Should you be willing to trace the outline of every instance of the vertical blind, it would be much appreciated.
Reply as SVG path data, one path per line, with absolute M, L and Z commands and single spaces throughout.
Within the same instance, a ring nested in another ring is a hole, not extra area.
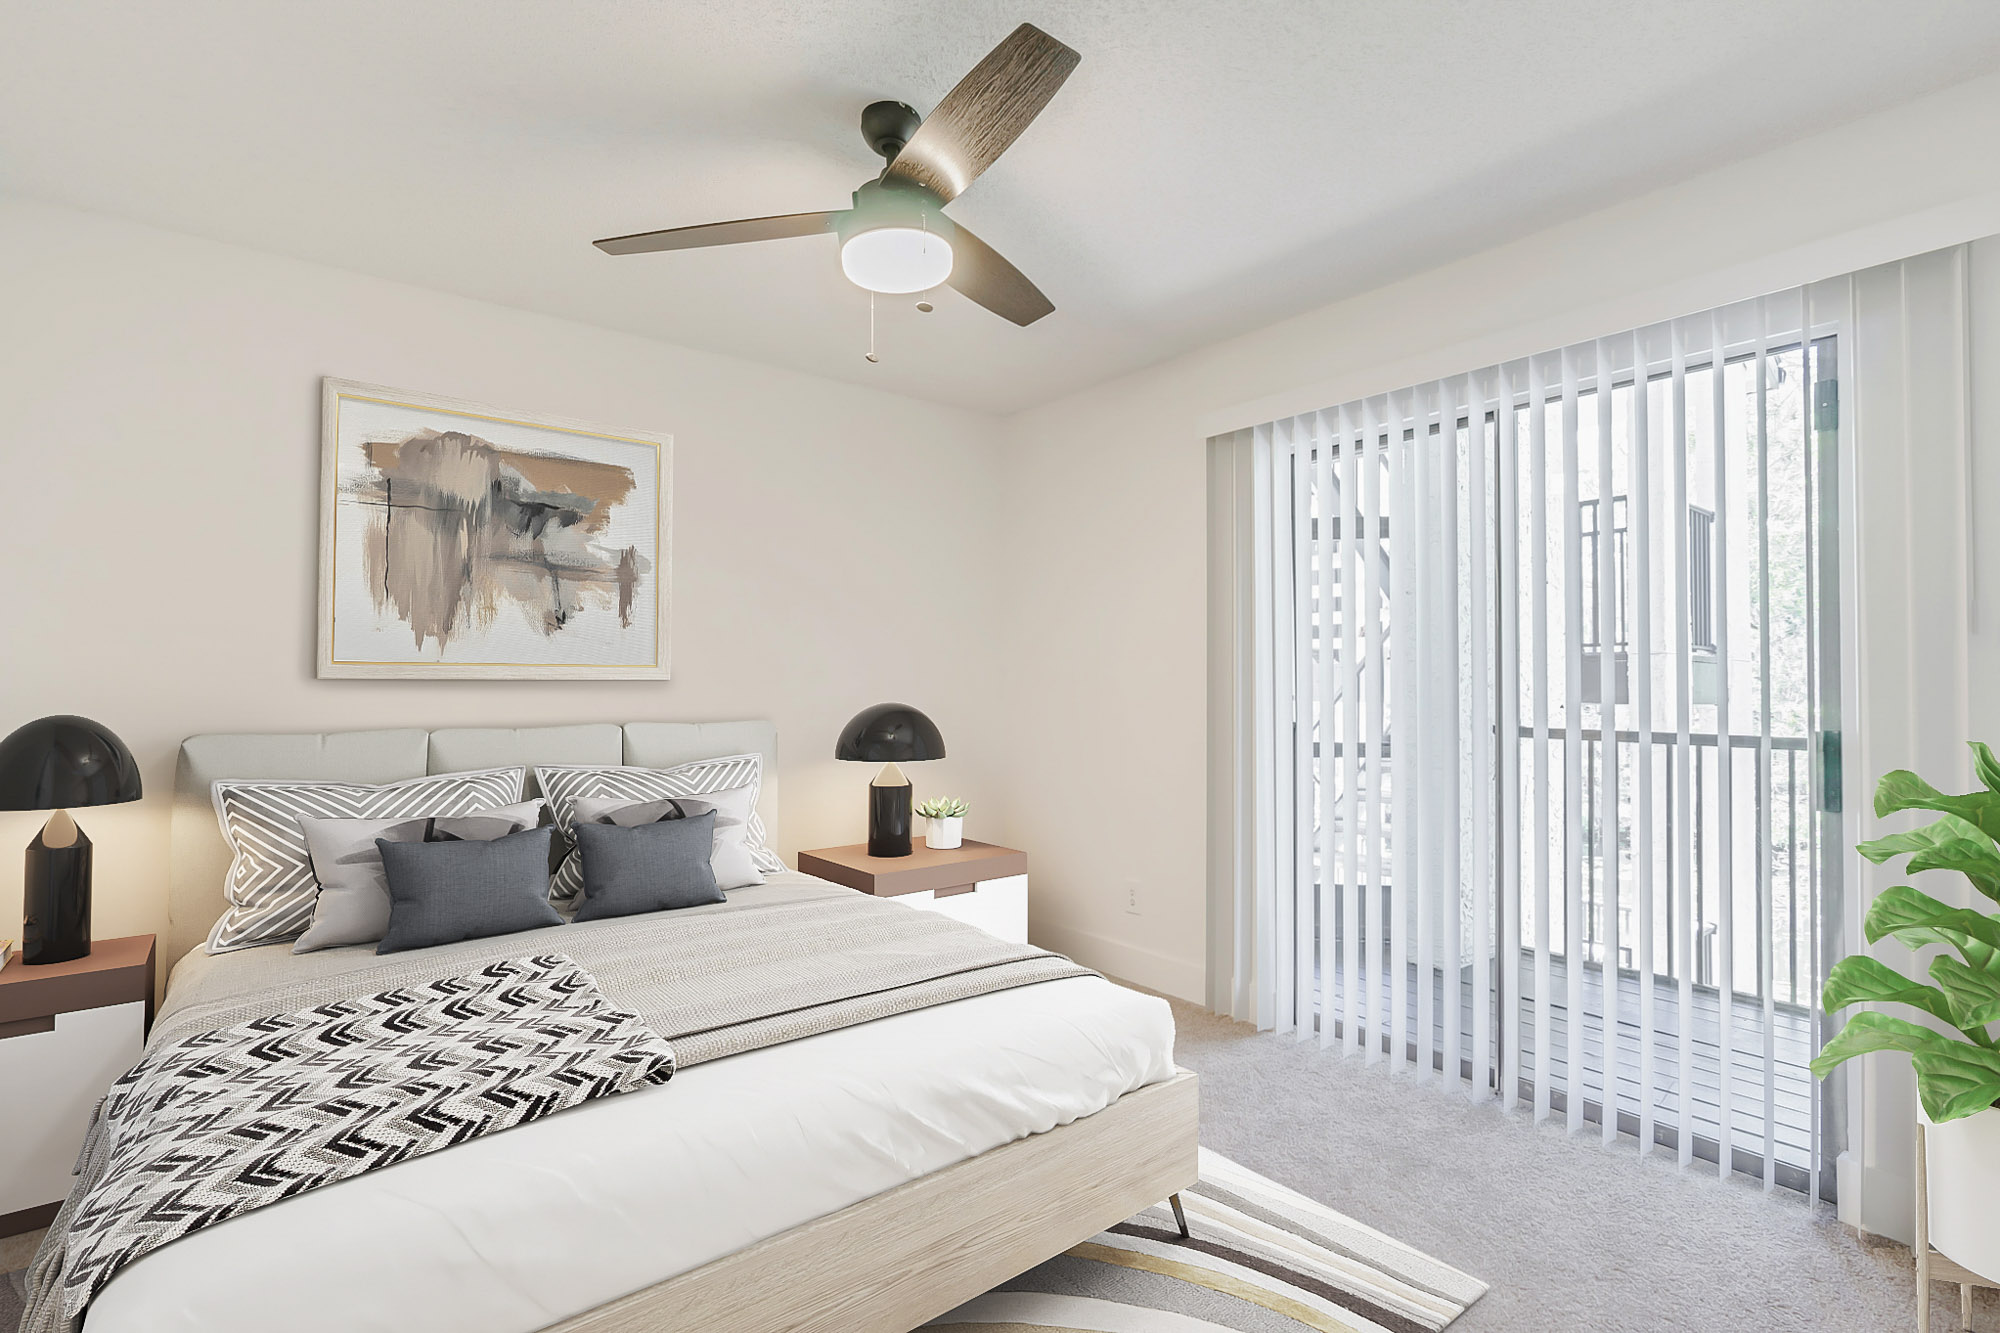
M 1840 314 L 1804 288 L 1273 422 L 1235 436 L 1251 563 L 1238 676 L 1252 702 L 1242 762 L 1262 798 L 1244 806 L 1248 902 L 1229 938 L 1237 1015 L 1534 1111 L 1656 1143 L 1820 1195 L 1819 1094 L 1803 1067 L 1819 1044 L 1821 779 L 1822 615 L 1837 422 Z

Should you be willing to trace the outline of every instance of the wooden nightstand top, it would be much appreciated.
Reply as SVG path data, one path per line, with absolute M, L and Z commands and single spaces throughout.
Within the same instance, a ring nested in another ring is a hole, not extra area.
M 942 895 L 969 890 L 978 882 L 1025 874 L 1027 869 L 1026 852 L 967 839 L 958 849 L 933 850 L 919 840 L 908 857 L 885 858 L 869 856 L 865 843 L 800 852 L 797 859 L 799 870 L 878 897 L 932 891 Z
M 145 1002 L 148 1025 L 153 1011 L 155 953 L 156 937 L 151 934 L 94 941 L 89 955 L 67 962 L 29 966 L 16 956 L 0 971 L 0 1026 L 45 1018 L 57 1014 L 138 1001 Z

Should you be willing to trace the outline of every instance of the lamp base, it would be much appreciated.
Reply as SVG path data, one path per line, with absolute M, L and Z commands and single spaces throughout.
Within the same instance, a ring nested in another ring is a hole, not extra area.
M 907 781 L 894 785 L 880 785 L 880 777 L 870 788 L 870 812 L 868 854 L 873 857 L 904 857 L 912 854 L 912 787 Z
M 51 964 L 86 957 L 91 951 L 91 883 L 92 843 L 63 813 L 59 811 L 26 848 L 22 961 L 24 965 Z

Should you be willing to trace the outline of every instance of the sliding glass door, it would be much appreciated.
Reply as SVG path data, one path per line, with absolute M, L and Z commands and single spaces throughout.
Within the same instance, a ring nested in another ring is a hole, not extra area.
M 1839 333 L 1796 291 L 1263 427 L 1269 462 L 1274 695 L 1272 780 L 1287 779 L 1279 948 L 1301 1035 L 1468 1079 L 1472 1091 L 1645 1140 L 1823 1195 L 1819 1093 L 1805 1067 L 1819 1040 L 1814 1003 L 1840 891 L 1837 762 L 1838 635 L 1835 540 Z
M 1543 544 L 1517 526 L 1511 569 L 1542 573 L 1503 592 L 1503 609 L 1532 620 L 1536 600 L 1566 609 L 1550 623 L 1546 669 L 1514 672 L 1524 718 L 1512 734 L 1523 789 L 1565 793 L 1546 820 L 1534 799 L 1507 824 L 1532 861 L 1563 867 L 1578 893 L 1520 899 L 1518 937 L 1535 942 L 1547 915 L 1547 956 L 1530 946 L 1496 976 L 1520 998 L 1522 1095 L 1570 1115 L 1602 1123 L 1611 1104 L 1624 1131 L 1657 1138 L 1713 1161 L 1727 1148 L 1737 1167 L 1805 1190 L 1814 1167 L 1815 1085 L 1805 1066 L 1816 1049 L 1817 921 L 1838 857 L 1823 858 L 1815 788 L 1819 699 L 1838 685 L 1815 650 L 1837 599 L 1819 559 L 1835 432 L 1837 343 L 1828 336 L 1711 353 L 1625 378 L 1571 385 L 1577 443 L 1573 475 L 1558 457 L 1519 451 L 1518 493 L 1574 509 L 1575 561 L 1546 517 Z M 1543 439 L 1561 439 L 1570 395 L 1561 383 L 1541 406 Z

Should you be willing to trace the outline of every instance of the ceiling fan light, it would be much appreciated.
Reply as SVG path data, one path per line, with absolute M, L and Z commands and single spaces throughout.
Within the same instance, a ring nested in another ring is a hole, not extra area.
M 848 279 L 866 290 L 884 294 L 906 294 L 930 289 L 945 283 L 953 268 L 953 253 L 949 241 L 937 232 L 920 227 L 884 226 L 854 233 L 844 240 L 841 251 L 841 266 Z

